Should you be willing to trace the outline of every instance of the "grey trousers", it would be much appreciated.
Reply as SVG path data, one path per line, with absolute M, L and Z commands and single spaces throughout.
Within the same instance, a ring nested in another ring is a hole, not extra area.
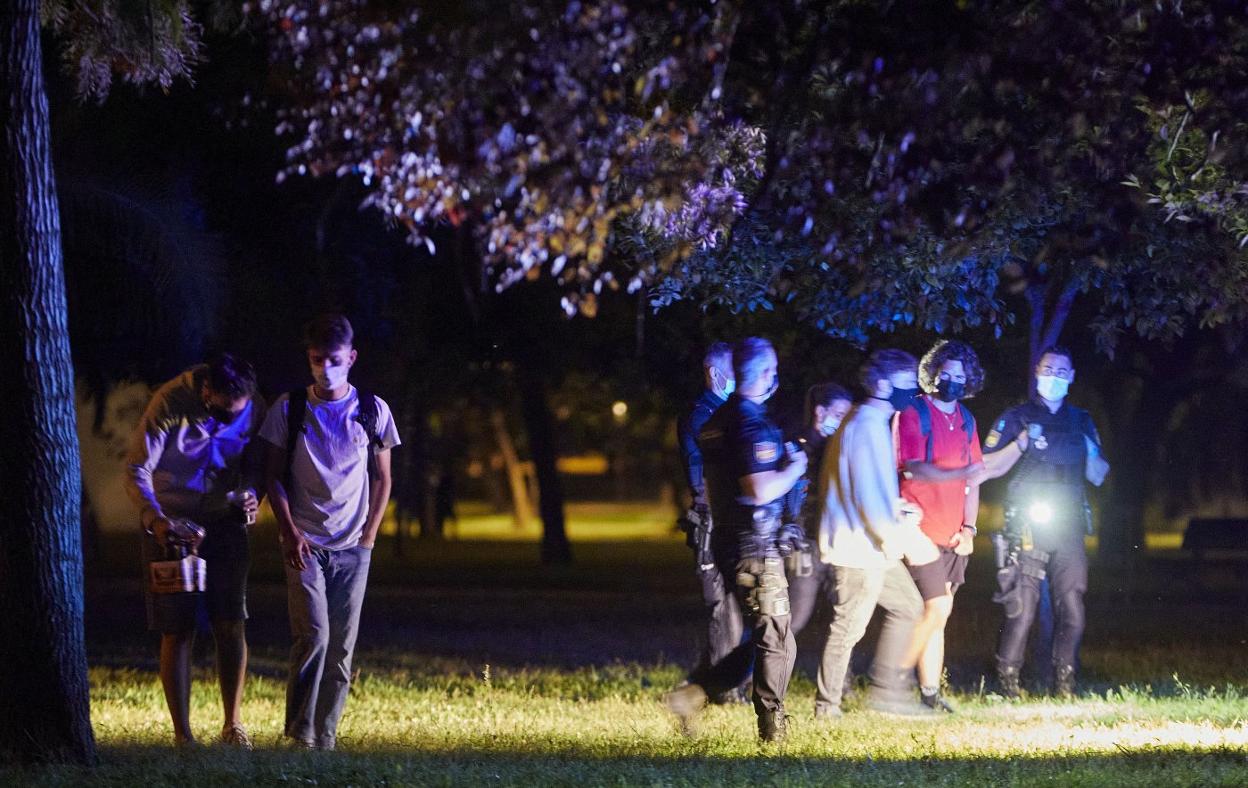
M 869 675 L 873 687 L 885 690 L 901 690 L 902 662 L 917 623 L 923 614 L 924 603 L 907 568 L 899 560 L 885 568 L 865 569 L 837 566 L 831 567 L 835 591 L 834 616 L 824 648 L 817 678 L 816 710 L 839 708 L 842 699 L 843 687 L 853 648 L 864 635 L 877 605 L 885 610 L 886 614 Z
M 372 551 L 357 547 L 338 551 L 315 549 L 302 572 L 286 566 L 289 613 L 293 640 L 286 700 L 286 736 L 312 745 L 320 749 L 332 749 L 336 746 L 337 728 L 350 687 L 352 655 L 354 651 Z

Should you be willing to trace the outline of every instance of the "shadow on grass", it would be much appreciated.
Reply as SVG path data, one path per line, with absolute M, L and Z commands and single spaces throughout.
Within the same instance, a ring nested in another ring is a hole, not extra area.
M 211 748 L 182 753 L 165 747 L 133 745 L 102 748 L 100 766 L 93 770 L 65 767 L 0 770 L 0 780 L 9 785 L 226 785 L 480 785 L 484 784 L 549 785 L 655 784 L 670 785 L 800 785 L 821 784 L 886 785 L 1046 784 L 1077 785 L 1242 785 L 1248 777 L 1248 755 L 1238 750 L 1174 750 L 1069 756 L 932 758 L 908 760 L 844 757 L 833 753 L 817 757 L 786 754 L 784 746 L 761 746 L 752 754 L 719 756 L 697 751 L 698 746 L 713 747 L 713 742 L 673 742 L 672 752 L 659 754 L 610 754 L 574 747 L 532 752 L 461 748 L 343 750 L 329 753 L 262 748 L 250 753 Z

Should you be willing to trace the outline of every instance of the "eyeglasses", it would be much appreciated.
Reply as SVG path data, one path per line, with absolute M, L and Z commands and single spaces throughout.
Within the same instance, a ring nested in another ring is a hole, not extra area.
M 1038 374 L 1046 376 L 1054 376 L 1064 380 L 1069 380 L 1073 374 L 1074 370 L 1064 367 L 1055 367 L 1046 364 L 1037 368 Z

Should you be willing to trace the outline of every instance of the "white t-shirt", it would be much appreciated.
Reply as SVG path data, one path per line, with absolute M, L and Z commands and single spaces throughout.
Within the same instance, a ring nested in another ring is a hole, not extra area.
M 369 441 L 363 426 L 356 418 L 359 412 L 358 392 L 352 385 L 346 397 L 333 401 L 321 400 L 309 386 L 302 437 L 296 440 L 292 462 L 292 488 L 287 493 L 294 523 L 313 546 L 333 550 L 348 549 L 357 546 L 369 513 L 369 486 L 367 468 Z M 260 432 L 261 438 L 285 452 L 289 395 L 284 393 L 270 408 Z M 377 434 L 384 450 L 399 445 L 400 441 L 390 409 L 381 398 L 375 397 L 377 409 Z

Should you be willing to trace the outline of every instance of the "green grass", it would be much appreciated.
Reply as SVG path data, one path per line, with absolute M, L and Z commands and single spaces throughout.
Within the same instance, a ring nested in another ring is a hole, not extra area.
M 258 752 L 247 754 L 215 747 L 188 754 L 172 752 L 158 682 L 150 672 L 97 669 L 92 672 L 94 722 L 102 750 L 102 765 L 91 777 L 96 784 L 533 784 L 799 784 L 841 782 L 878 785 L 996 783 L 1241 785 L 1248 776 L 1248 704 L 1240 688 L 1200 689 L 1175 682 L 1161 690 L 1122 688 L 1064 703 L 1042 698 L 1012 705 L 989 695 L 955 694 L 961 713 L 938 724 L 900 721 L 856 709 L 833 725 L 816 724 L 806 712 L 814 688 L 800 676 L 793 687 L 794 733 L 784 746 L 762 747 L 754 740 L 752 712 L 746 707 L 710 708 L 694 738 L 679 737 L 660 704 L 661 690 L 680 679 L 677 667 L 627 665 L 574 669 L 502 669 L 450 660 L 430 662 L 397 658 L 384 670 L 365 664 L 354 687 L 342 728 L 339 753 L 287 752 L 280 741 L 282 686 L 274 679 L 252 678 L 244 714 L 257 742 Z M 210 742 L 218 712 L 210 674 L 201 670 L 193 699 L 198 736 Z M 76 785 L 87 776 L 74 768 L 0 772 L 7 782 Z
M 21 769 L 0 766 L 0 785 L 571 785 L 1188 785 L 1248 785 L 1248 675 L 1243 668 L 1248 621 L 1236 597 L 1203 597 L 1187 585 L 1186 565 L 1176 558 L 1161 558 L 1133 579 L 1134 589 L 1124 596 L 1120 578 L 1093 572 L 1080 697 L 1068 703 L 1037 696 L 1009 704 L 982 689 L 1000 614 L 991 603 L 985 543 L 949 625 L 950 671 L 958 714 L 935 723 L 891 719 L 854 706 L 836 724 L 815 723 L 809 674 L 818 628 L 805 633 L 789 703 L 794 732 L 783 746 L 758 744 L 752 711 L 746 706 L 710 708 L 694 737 L 682 737 L 661 704 L 662 693 L 681 679 L 697 626 L 698 597 L 688 570 L 689 556 L 660 507 L 580 506 L 569 512 L 576 563 L 563 568 L 540 565 L 533 532 L 513 533 L 506 519 L 470 510 L 450 542 L 410 543 L 403 557 L 384 539 L 375 558 L 357 668 L 336 753 L 291 752 L 281 741 L 286 633 L 275 538 L 263 523 L 253 539 L 253 654 L 243 715 L 258 747 L 252 754 L 211 746 L 192 752 L 173 751 L 169 723 L 154 667 L 154 643 L 128 615 L 138 600 L 133 538 L 107 539 L 88 573 L 88 644 L 92 661 L 92 714 L 102 762 L 94 771 L 55 766 Z M 209 659 L 201 649 L 192 703 L 197 735 L 206 742 L 216 737 L 220 711 Z
M 94 720 L 103 763 L 88 778 L 98 785 L 265 785 L 502 784 L 629 785 L 762 784 L 949 785 L 1002 783 L 1078 785 L 1236 785 L 1248 780 L 1248 705 L 1238 689 L 1198 690 L 1188 687 L 1162 698 L 1144 689 L 1125 689 L 1064 703 L 1042 699 L 1013 705 L 990 696 L 959 695 L 960 713 L 939 723 L 903 721 L 857 710 L 835 724 L 817 724 L 803 711 L 812 689 L 807 681 L 796 683 L 794 733 L 782 746 L 760 746 L 754 738 L 752 712 L 745 706 L 709 709 L 693 738 L 680 737 L 660 704 L 661 690 L 680 678 L 676 667 L 626 665 L 570 670 L 500 670 L 444 661 L 379 671 L 365 667 L 352 691 L 337 753 L 303 753 L 284 749 L 279 739 L 283 689 L 278 681 L 259 677 L 249 683 L 245 715 L 258 747 L 252 754 L 211 746 L 190 754 L 172 751 L 158 684 L 151 673 L 97 669 L 92 672 Z M 62 767 L 0 771 L 6 784 L 79 785 L 89 776 L 84 770 Z M 208 674 L 202 674 L 193 698 L 198 735 L 211 741 L 218 712 Z

